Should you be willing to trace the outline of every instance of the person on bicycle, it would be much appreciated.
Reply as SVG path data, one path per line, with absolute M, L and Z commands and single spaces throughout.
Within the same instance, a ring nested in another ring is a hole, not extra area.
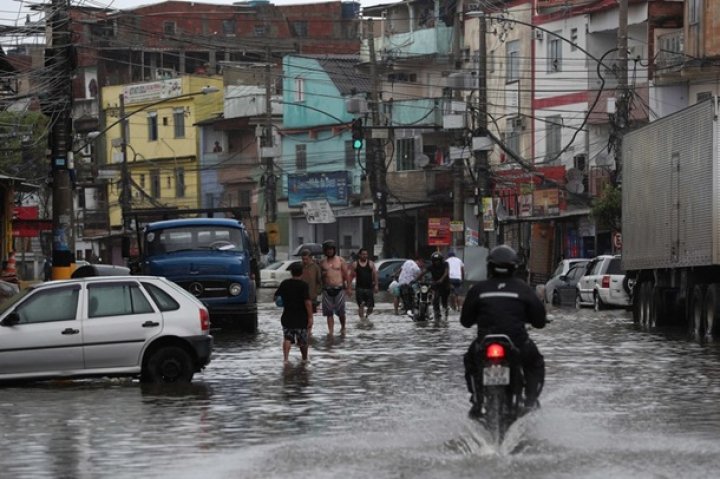
M 444 318 L 447 319 L 449 314 L 448 303 L 448 299 L 451 289 L 449 274 L 449 267 L 443 256 L 440 252 L 434 252 L 431 257 L 431 261 L 429 265 L 425 267 L 417 277 L 419 281 L 425 274 L 430 273 L 432 280 L 432 287 L 435 291 L 433 299 L 433 305 L 434 315 L 436 319 L 440 319 L 440 304 L 442 303 Z
M 465 374 L 468 390 L 473 394 L 471 378 L 475 377 L 475 385 L 481 385 L 482 379 L 479 368 L 475 361 L 480 342 L 486 334 L 503 334 L 508 336 L 520 353 L 525 379 L 525 406 L 530 409 L 538 406 L 538 399 L 544 382 L 545 370 L 544 359 L 534 342 L 530 338 L 526 329 L 526 322 L 537 328 L 543 328 L 547 321 L 545 307 L 529 285 L 513 275 L 520 261 L 516 252 L 508 245 L 500 245 L 490 251 L 487 261 L 488 279 L 478 283 L 468 291 L 462 309 L 460 321 L 465 328 L 478 325 L 478 335 L 464 356 Z M 481 404 L 474 404 L 471 413 L 480 411 Z

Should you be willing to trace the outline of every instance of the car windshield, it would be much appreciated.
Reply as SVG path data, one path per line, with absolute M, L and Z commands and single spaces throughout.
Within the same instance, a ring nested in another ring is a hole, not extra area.
M 6 300 L 0 304 L 0 315 L 4 314 L 7 311 L 12 309 L 19 301 L 35 289 L 30 287 L 11 297 Z
M 145 240 L 147 254 L 151 256 L 161 254 L 191 250 L 202 250 L 243 251 L 243 233 L 241 229 L 218 226 L 205 226 L 187 226 L 151 231 L 146 234 Z
M 262 269 L 269 270 L 276 270 L 280 268 L 284 263 L 282 262 L 274 262 L 276 263 L 272 263 L 264 268 Z

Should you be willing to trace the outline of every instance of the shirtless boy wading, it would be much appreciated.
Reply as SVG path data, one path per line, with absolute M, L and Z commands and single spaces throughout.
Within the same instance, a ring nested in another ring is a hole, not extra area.
M 322 300 L 322 309 L 323 315 L 327 317 L 328 331 L 329 336 L 334 334 L 334 314 L 339 317 L 341 328 L 341 333 L 345 333 L 346 317 L 345 306 L 346 298 L 351 292 L 351 283 L 348 274 L 348 268 L 346 262 L 340 257 L 336 256 L 336 246 L 334 241 L 329 240 L 323 243 L 323 252 L 326 257 L 321 261 L 320 265 L 322 272 L 323 287 Z

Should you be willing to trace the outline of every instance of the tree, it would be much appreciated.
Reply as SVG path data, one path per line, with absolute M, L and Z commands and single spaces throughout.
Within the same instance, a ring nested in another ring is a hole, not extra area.
M 38 112 L 22 112 L 2 111 L 0 115 L 0 137 L 2 144 L 0 148 L 0 174 L 16 177 L 23 178 L 33 183 L 39 183 L 47 177 L 49 168 L 49 163 L 46 157 L 48 125 L 47 117 Z
M 595 219 L 596 223 L 601 226 L 607 227 L 615 231 L 621 231 L 622 227 L 621 222 L 621 210 L 622 198 L 620 189 L 612 184 L 607 184 L 601 195 L 593 200 L 593 204 L 591 210 L 591 217 Z

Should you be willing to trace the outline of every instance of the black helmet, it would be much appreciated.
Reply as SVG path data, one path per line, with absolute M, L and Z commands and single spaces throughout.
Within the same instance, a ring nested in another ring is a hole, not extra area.
M 327 240 L 322 243 L 322 247 L 323 251 L 325 251 L 332 248 L 333 249 L 337 249 L 336 246 L 336 244 L 334 240 Z
M 443 259 L 443 257 L 441 253 L 439 252 L 434 252 L 431 256 L 431 261 L 435 262 L 436 261 L 442 261 Z
M 487 259 L 488 268 L 489 272 L 499 275 L 511 275 L 519 265 L 520 260 L 514 249 L 506 245 L 499 245 L 491 250 Z

